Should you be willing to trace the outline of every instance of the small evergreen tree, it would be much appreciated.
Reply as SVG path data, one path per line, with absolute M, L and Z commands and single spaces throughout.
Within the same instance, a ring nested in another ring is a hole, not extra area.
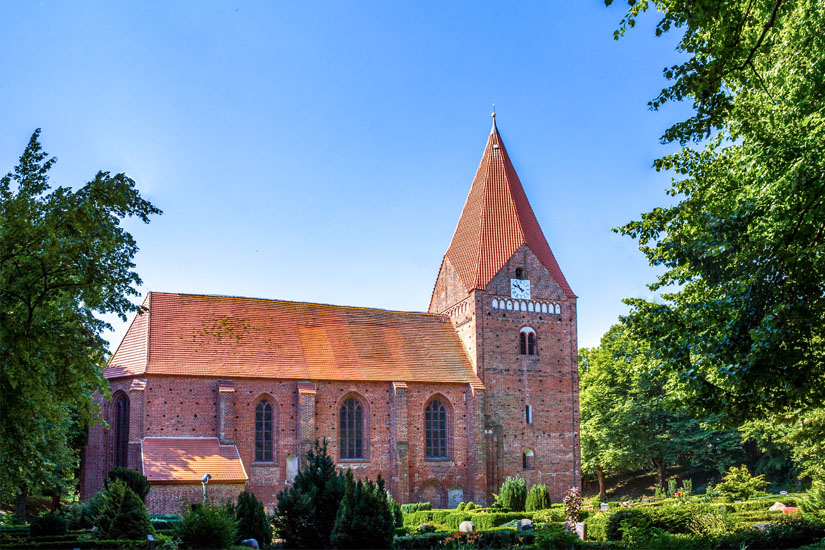
M 716 486 L 716 490 L 720 492 L 729 501 L 742 500 L 746 500 L 763 490 L 769 483 L 764 478 L 764 473 L 757 476 L 751 476 L 747 466 L 743 465 L 739 468 L 732 466 L 724 477 L 721 483 Z
M 545 484 L 536 484 L 531 488 L 526 497 L 525 510 L 528 511 L 536 511 L 550 508 L 551 504 L 551 500 Z
M 122 481 L 118 479 L 108 483 L 104 492 L 104 496 L 95 522 L 98 528 L 101 538 L 110 539 L 142 539 L 148 534 L 153 532 L 146 506 L 137 494 Z
M 262 503 L 250 492 L 244 491 L 239 494 L 237 504 L 234 508 L 234 516 L 236 521 L 237 527 L 236 543 L 240 543 L 241 540 L 254 538 L 262 548 L 270 545 L 272 538 L 272 530 L 268 520 Z
M 527 494 L 526 484 L 524 480 L 520 478 L 514 478 L 508 477 L 502 485 L 499 493 L 496 497 L 496 503 L 503 509 L 515 512 L 525 510 L 525 506 Z
M 307 453 L 305 468 L 297 475 L 292 485 L 278 494 L 273 524 L 280 537 L 284 539 L 286 548 L 329 548 L 331 535 L 338 511 L 339 505 L 344 495 L 344 480 L 327 452 L 327 445 L 316 442 L 315 448 Z
M 383 479 L 379 476 L 376 484 L 369 480 L 355 482 L 352 473 L 348 470 L 344 477 L 345 492 L 336 519 L 330 542 L 337 549 L 382 549 L 391 547 L 394 533 L 394 525 L 393 516 L 386 495 Z
M 186 549 L 227 549 L 231 547 L 236 537 L 237 531 L 235 520 L 225 507 L 214 506 L 210 504 L 197 505 L 194 510 L 185 513 L 175 528 L 176 536 L 181 539 Z
M 386 493 L 387 501 L 393 520 L 394 527 L 398 528 L 403 526 L 403 515 L 402 511 L 401 506 L 398 502 L 394 500 L 388 490 Z
M 109 471 L 105 485 L 113 481 L 118 479 L 122 481 L 137 494 L 144 503 L 151 487 L 151 485 L 146 476 L 135 470 L 123 467 L 116 467 Z

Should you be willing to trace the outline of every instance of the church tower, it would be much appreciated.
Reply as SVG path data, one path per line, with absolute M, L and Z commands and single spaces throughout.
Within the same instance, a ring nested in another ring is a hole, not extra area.
M 545 483 L 553 501 L 558 503 L 567 488 L 580 486 L 580 464 L 576 297 L 560 269 L 535 216 L 496 127 L 494 114 L 492 130 L 451 242 L 443 259 L 428 311 L 449 316 L 465 347 L 473 366 L 486 387 L 484 412 L 488 492 L 496 492 L 507 476 L 524 478 L 528 484 Z

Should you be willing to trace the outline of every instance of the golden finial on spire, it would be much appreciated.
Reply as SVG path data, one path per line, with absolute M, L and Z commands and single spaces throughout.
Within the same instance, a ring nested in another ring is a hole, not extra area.
M 495 118 L 496 116 L 495 107 L 495 103 L 493 103 L 492 106 L 493 111 L 492 114 L 492 118 Z

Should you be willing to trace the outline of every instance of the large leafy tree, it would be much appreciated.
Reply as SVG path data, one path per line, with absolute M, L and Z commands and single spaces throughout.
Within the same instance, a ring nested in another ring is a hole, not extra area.
M 694 115 L 668 128 L 662 140 L 683 144 L 682 150 L 655 161 L 655 168 L 675 172 L 670 194 L 678 199 L 674 206 L 655 209 L 619 230 L 636 239 L 652 265 L 665 267 L 651 288 L 662 292 L 661 301 L 632 300 L 628 324 L 655 352 L 655 368 L 668 377 L 668 389 L 699 414 L 718 413 L 732 425 L 770 413 L 794 414 L 825 402 L 825 4 L 820 0 L 633 0 L 616 38 L 634 25 L 641 12 L 653 6 L 663 15 L 656 28 L 657 35 L 677 28 L 683 34 L 678 48 L 687 57 L 685 62 L 665 69 L 664 76 L 672 81 L 650 104 L 655 110 L 668 101 L 692 101 Z M 809 423 L 822 433 L 822 424 L 814 414 Z
M 0 465 L 0 493 L 7 498 L 17 493 L 19 514 L 27 491 L 51 484 L 73 466 L 76 458 L 71 451 L 72 412 L 81 424 L 93 418 L 89 400 L 93 392 L 106 390 L 101 371 L 107 357 L 107 346 L 100 333 L 110 326 L 98 316 L 112 312 L 124 319 L 127 313 L 139 310 L 128 298 L 138 294 L 134 287 L 141 283 L 132 260 L 139 247 L 120 222 L 134 216 L 145 222 L 160 211 L 138 194 L 134 181 L 125 175 L 100 172 L 89 182 L 75 190 L 67 187 L 50 188 L 48 172 L 56 162 L 41 149 L 38 130 L 33 134 L 17 166 L 0 180 L 0 365 L 0 408 L 0 444 L 3 450 Z
M 735 430 L 713 428 L 713 417 L 697 419 L 675 402 L 664 387 L 662 377 L 649 371 L 651 351 L 645 342 L 637 340 L 624 324 L 616 324 L 604 335 L 599 347 L 580 351 L 580 382 L 582 464 L 584 472 L 595 473 L 599 482 L 601 499 L 605 498 L 605 474 L 648 467 L 656 472 L 658 485 L 664 488 L 669 465 L 723 472 L 730 466 L 744 459 L 741 435 Z

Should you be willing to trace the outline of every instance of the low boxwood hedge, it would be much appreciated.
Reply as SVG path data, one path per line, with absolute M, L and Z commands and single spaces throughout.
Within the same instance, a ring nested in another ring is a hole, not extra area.
M 465 541 L 471 534 L 475 539 L 474 548 L 485 549 L 494 549 L 509 548 L 513 546 L 534 544 L 535 536 L 532 531 L 525 531 L 519 532 L 507 529 L 498 530 L 478 531 L 469 534 L 459 535 L 455 533 L 441 532 L 401 537 L 395 537 L 393 545 L 394 550 L 419 550 L 440 549 L 444 547 L 443 541 L 449 538 L 458 538 Z
M 47 541 L 39 541 L 27 540 L 19 542 L 9 543 L 3 543 L 3 550 L 23 550 L 27 549 L 44 550 L 71 550 L 76 548 L 82 550 L 104 550 L 108 549 L 125 550 L 145 550 L 147 546 L 146 540 L 119 540 L 89 539 L 87 540 Z

